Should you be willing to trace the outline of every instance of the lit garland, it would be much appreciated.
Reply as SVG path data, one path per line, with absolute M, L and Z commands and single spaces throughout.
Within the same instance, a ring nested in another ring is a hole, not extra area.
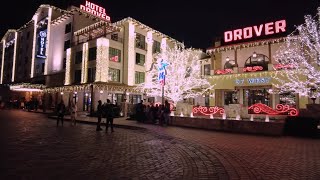
M 135 83 L 134 79 L 135 80 L 133 75 L 135 74 L 135 27 L 131 21 L 128 25 L 128 30 L 129 34 L 128 41 L 128 52 L 127 57 L 128 63 L 127 70 L 128 68 L 127 77 L 128 81 L 127 84 L 130 85 L 134 85 Z
M 197 97 L 202 95 L 214 86 L 211 86 L 207 79 L 201 78 L 201 64 L 199 60 L 202 52 L 199 50 L 190 49 L 185 49 L 184 46 L 180 47 L 176 45 L 172 48 L 166 47 L 168 48 L 155 56 L 158 61 L 162 59 L 166 61 L 169 64 L 166 68 L 166 76 L 164 90 L 164 96 L 175 103 L 186 98 L 192 98 Z M 162 96 L 162 87 L 157 79 L 158 75 L 158 70 L 156 62 L 154 62 L 149 73 L 152 78 L 152 82 L 146 82 L 138 85 L 136 89 L 141 90 L 139 91 L 144 92 L 149 96 Z
M 279 83 L 274 86 L 279 89 L 278 92 L 281 93 L 289 92 L 298 93 L 302 96 L 315 97 L 320 97 L 320 70 L 319 72 L 320 59 L 320 6 L 318 9 L 318 19 L 314 19 L 309 15 L 305 16 L 305 23 L 298 26 L 296 30 L 291 34 L 287 36 L 286 42 L 277 52 L 275 56 L 276 61 L 281 64 L 289 65 L 294 68 L 285 68 L 281 71 L 277 71 L 276 79 Z M 311 89 L 314 91 L 311 94 Z
M 109 54 L 109 40 L 105 38 L 101 38 L 97 39 L 97 50 L 96 69 L 96 75 L 95 82 L 107 82 L 108 80 L 108 72 L 109 62 L 108 58 Z
M 150 30 L 147 34 L 146 38 L 147 46 L 147 51 L 146 58 L 145 67 L 147 67 L 147 68 L 151 66 L 153 57 L 151 56 L 153 56 L 152 47 L 153 44 L 152 33 Z M 146 72 L 146 77 L 145 81 L 149 83 L 152 81 L 152 76 L 151 78 L 148 72 Z
M 12 82 L 14 82 L 15 78 L 15 71 L 16 63 L 16 59 L 17 53 L 16 55 L 17 51 L 17 35 L 18 37 L 17 32 L 16 30 L 15 33 L 14 48 L 13 60 L 12 75 Z
M 87 75 L 88 71 L 87 73 L 88 59 L 88 42 L 87 42 L 83 44 L 83 48 L 82 61 L 82 77 L 81 81 L 82 83 L 86 83 L 87 81 Z
M 71 83 L 71 55 L 72 51 L 71 53 L 71 48 L 68 48 L 66 52 L 66 63 L 65 78 L 65 85 L 70 85 Z
M 34 26 L 33 41 L 32 55 L 31 70 L 31 76 L 29 77 L 33 78 L 34 76 L 34 67 L 35 61 L 36 41 L 36 32 L 37 24 L 38 14 L 35 14 L 33 18 L 34 22 Z
M 2 40 L 2 48 L 3 48 L 1 56 L 2 57 L 1 72 L 1 85 L 3 82 L 3 78 L 4 64 L 4 60 L 5 46 L 5 40 Z

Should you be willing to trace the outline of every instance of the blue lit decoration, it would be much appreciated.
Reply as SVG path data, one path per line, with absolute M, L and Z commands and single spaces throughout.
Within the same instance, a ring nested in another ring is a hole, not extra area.
M 48 20 L 49 19 L 45 18 L 44 19 L 38 22 L 37 27 L 38 25 L 37 32 L 37 50 L 36 57 L 39 58 L 45 59 L 46 57 L 46 51 L 47 33 L 47 26 Z
M 162 58 L 159 64 L 158 62 L 158 72 L 159 70 L 158 75 L 158 80 L 161 85 L 162 86 L 166 85 L 165 84 L 166 68 L 169 64 L 164 60 Z
M 247 78 L 246 81 L 250 84 L 262 84 L 269 83 L 271 79 L 270 77 L 264 77 L 260 78 Z M 243 85 L 245 81 L 245 79 L 236 79 L 235 82 L 238 85 Z

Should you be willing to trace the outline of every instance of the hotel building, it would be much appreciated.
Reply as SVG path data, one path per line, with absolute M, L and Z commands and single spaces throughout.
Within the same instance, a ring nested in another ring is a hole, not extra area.
M 164 49 L 180 42 L 130 17 L 111 23 L 103 8 L 87 1 L 85 5 L 81 5 L 80 8 L 73 6 L 65 10 L 49 5 L 41 5 L 35 13 L 31 20 L 20 28 L 8 30 L 1 40 L 0 49 L 1 85 L 10 85 L 12 99 L 22 97 L 28 100 L 36 98 L 48 108 L 52 107 L 62 99 L 66 103 L 77 102 L 78 111 L 89 111 L 95 109 L 100 98 L 104 103 L 108 97 L 112 102 L 122 102 L 137 103 L 144 99 L 151 101 L 158 101 L 154 98 L 149 99 L 141 93 L 134 90 L 135 85 L 145 81 L 146 72 L 151 66 L 154 54 Z

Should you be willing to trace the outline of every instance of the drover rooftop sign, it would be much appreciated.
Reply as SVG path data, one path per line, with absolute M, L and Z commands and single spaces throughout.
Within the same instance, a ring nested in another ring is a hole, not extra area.
M 237 29 L 232 31 L 228 31 L 224 32 L 224 41 L 227 42 L 242 40 L 249 39 L 254 37 L 258 37 L 262 35 L 270 35 L 285 32 L 286 30 L 286 20 L 278 20 L 280 21 L 265 23 L 266 24 L 261 24 L 257 26 L 246 27 L 242 29 Z
M 85 5 L 80 5 L 80 9 L 90 13 L 102 19 L 104 19 L 108 21 L 111 21 L 110 16 L 107 15 L 106 12 L 105 8 L 99 6 L 95 4 L 88 1 L 87 2 L 86 0 Z

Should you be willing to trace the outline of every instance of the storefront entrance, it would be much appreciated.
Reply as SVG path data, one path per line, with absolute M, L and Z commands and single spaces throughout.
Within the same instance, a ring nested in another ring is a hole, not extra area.
M 249 89 L 243 89 L 243 102 L 244 106 L 250 107 L 252 105 L 257 103 L 261 103 L 266 105 L 270 107 L 272 107 L 271 100 L 271 96 L 268 92 L 268 90 L 269 88 L 254 88 Z

